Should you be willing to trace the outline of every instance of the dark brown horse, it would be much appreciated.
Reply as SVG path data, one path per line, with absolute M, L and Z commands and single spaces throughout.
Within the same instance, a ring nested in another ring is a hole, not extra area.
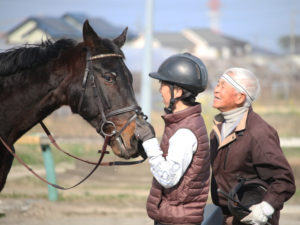
M 78 114 L 91 124 L 102 136 L 114 134 L 109 143 L 114 153 L 119 156 L 126 159 L 139 156 L 137 141 L 134 135 L 135 123 L 134 116 L 138 108 L 132 86 L 132 75 L 123 61 L 124 55 L 120 49 L 126 40 L 127 29 L 118 37 L 113 40 L 104 39 L 98 36 L 86 20 L 83 27 L 83 42 L 77 44 L 73 41 L 68 39 L 62 39 L 55 42 L 47 41 L 37 45 L 12 49 L 0 54 L 0 136 L 13 150 L 13 144 L 24 134 L 35 125 L 41 121 L 55 110 L 64 105 L 70 106 L 72 112 Z M 5 148 L 0 141 L 0 192 L 4 186 L 14 158 Z

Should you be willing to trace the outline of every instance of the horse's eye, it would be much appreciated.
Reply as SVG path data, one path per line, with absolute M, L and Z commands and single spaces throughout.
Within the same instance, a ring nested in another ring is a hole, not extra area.
M 112 72 L 108 72 L 104 74 L 103 77 L 105 80 L 106 81 L 109 83 L 111 83 L 115 82 L 117 76 L 116 73 Z

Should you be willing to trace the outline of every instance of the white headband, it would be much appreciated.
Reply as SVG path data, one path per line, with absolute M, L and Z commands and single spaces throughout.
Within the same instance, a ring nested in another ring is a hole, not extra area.
M 235 81 L 232 77 L 225 73 L 226 74 L 221 75 L 220 79 L 221 78 L 222 78 L 228 82 L 230 84 L 237 90 L 242 93 L 246 94 L 246 95 L 247 100 L 251 103 L 254 100 L 247 91 L 247 90 Z

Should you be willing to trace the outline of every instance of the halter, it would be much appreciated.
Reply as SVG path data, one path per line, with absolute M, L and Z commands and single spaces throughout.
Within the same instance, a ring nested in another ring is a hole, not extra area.
M 103 58 L 112 57 L 118 57 L 122 58 L 124 57 L 120 54 L 111 53 L 107 54 L 101 54 L 93 56 L 92 57 L 88 51 L 86 58 L 86 66 L 84 76 L 82 82 L 82 89 L 77 111 L 79 114 L 84 97 L 85 91 L 88 78 L 90 77 L 91 81 L 91 86 L 93 90 L 94 97 L 98 99 L 97 104 L 99 110 L 102 118 L 99 127 L 101 128 L 96 131 L 106 138 L 105 139 L 102 148 L 103 149 L 98 151 L 101 153 L 98 162 L 91 162 L 87 160 L 82 159 L 72 155 L 66 152 L 58 145 L 48 129 L 41 120 L 40 124 L 49 138 L 51 142 L 57 149 L 70 156 L 78 160 L 91 164 L 96 166 L 91 170 L 89 174 L 76 184 L 70 187 L 63 187 L 52 183 L 40 176 L 29 167 L 10 147 L 0 136 L 0 140 L 7 150 L 25 167 L 34 175 L 44 182 L 53 187 L 59 189 L 63 190 L 67 190 L 75 187 L 84 182 L 87 178 L 91 176 L 96 169 L 101 165 L 103 166 L 124 165 L 132 165 L 141 163 L 145 161 L 145 159 L 137 161 L 123 162 L 124 161 L 106 162 L 102 162 L 104 156 L 107 152 L 106 149 L 110 141 L 113 136 L 119 145 L 123 145 L 121 134 L 132 121 L 137 118 L 138 115 L 147 118 L 142 112 L 140 107 L 138 105 L 134 105 L 111 111 L 107 114 L 105 114 L 104 109 L 105 104 L 101 96 L 104 96 L 103 91 L 100 86 L 97 79 L 95 79 L 94 72 L 91 65 L 93 60 L 98 60 Z M 127 121 L 119 131 L 117 131 L 116 126 L 112 121 L 108 120 L 108 118 L 129 112 L 133 111 L 135 112 Z M 113 126 L 113 131 L 110 133 L 106 133 L 103 128 L 108 125 Z M 129 154 L 126 152 L 122 152 L 123 148 L 121 148 L 121 155 L 126 157 Z

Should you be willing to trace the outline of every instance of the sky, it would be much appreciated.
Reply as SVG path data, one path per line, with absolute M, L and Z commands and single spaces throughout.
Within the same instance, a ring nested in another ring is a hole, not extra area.
M 300 35 L 300 0 L 221 0 L 221 4 L 219 22 L 220 32 L 250 42 L 253 44 L 278 52 L 282 51 L 278 44 L 278 39 L 284 35 L 290 35 L 291 32 Z M 6 32 L 30 16 L 52 16 L 59 17 L 66 13 L 84 13 L 91 17 L 101 17 L 118 26 L 128 26 L 130 30 L 137 32 L 142 32 L 145 24 L 145 0 L 39 0 L 0 0 L 0 33 Z M 180 31 L 187 28 L 202 28 L 210 26 L 208 0 L 154 0 L 153 27 L 154 31 Z

